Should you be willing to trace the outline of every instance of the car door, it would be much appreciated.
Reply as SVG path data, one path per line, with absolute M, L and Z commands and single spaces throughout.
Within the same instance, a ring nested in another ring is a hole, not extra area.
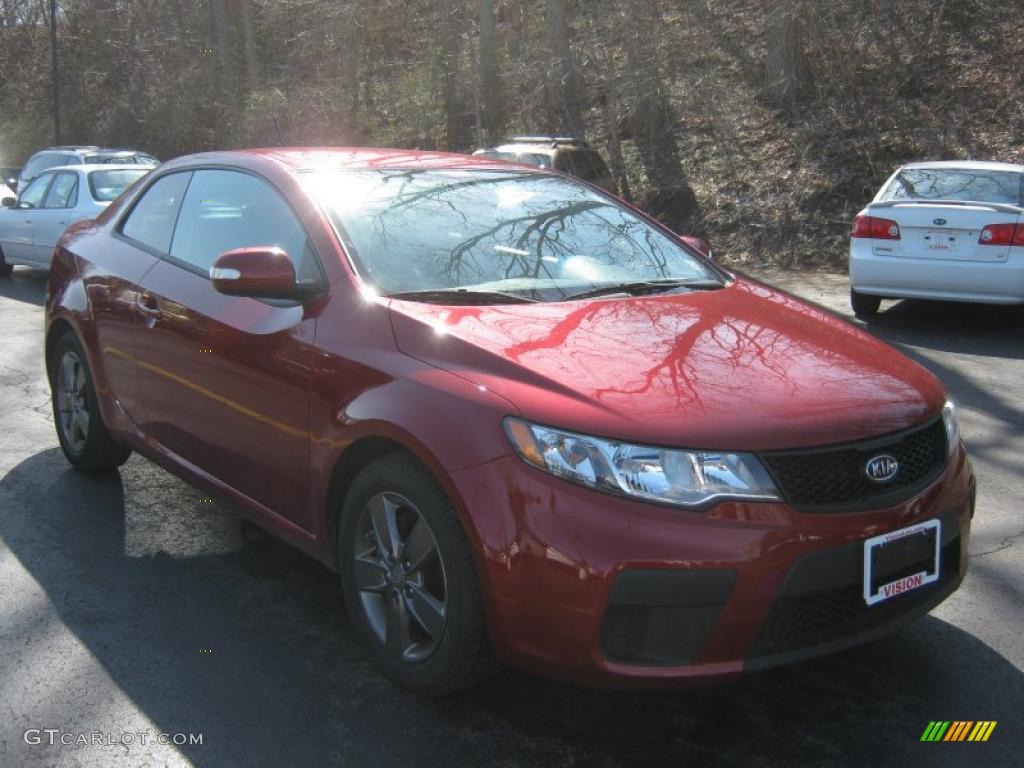
M 103 354 L 107 384 L 120 407 L 137 426 L 145 421 L 139 392 L 135 348 L 136 326 L 143 324 L 138 312 L 139 285 L 143 277 L 169 250 L 178 213 L 192 172 L 186 171 L 164 175 L 145 187 L 119 222 L 113 237 L 104 241 L 101 253 L 95 255 L 94 260 L 99 268 L 88 270 L 82 278 L 89 296 L 97 339 L 97 347 Z
M 293 257 L 300 278 L 322 274 L 303 228 L 286 202 L 268 182 L 247 172 L 218 169 L 195 170 L 181 208 L 168 256 L 155 265 L 141 281 L 138 310 L 143 321 L 135 334 L 139 384 L 144 413 L 143 431 L 173 453 L 298 526 L 309 530 L 307 495 L 309 468 L 309 407 L 315 319 L 298 303 L 225 296 L 212 289 L 208 270 L 222 252 L 249 246 L 280 246 Z
M 34 251 L 33 237 L 35 222 L 54 174 L 45 172 L 28 184 L 18 198 L 15 207 L 5 210 L 0 223 L 0 245 L 8 263 L 36 264 L 37 260 Z
M 49 266 L 56 242 L 72 221 L 73 208 L 77 205 L 79 196 L 79 174 L 74 171 L 62 171 L 53 173 L 54 178 L 44 199 L 42 207 L 37 211 L 33 224 L 33 249 L 34 259 L 41 265 Z

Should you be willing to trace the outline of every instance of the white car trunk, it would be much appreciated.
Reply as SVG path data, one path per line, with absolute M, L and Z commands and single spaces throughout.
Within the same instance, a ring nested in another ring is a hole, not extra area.
M 917 258 L 995 262 L 1008 260 L 1010 245 L 988 245 L 980 242 L 982 230 L 990 224 L 1016 224 L 1021 217 L 1021 210 L 1013 206 L 999 204 L 911 201 L 884 201 L 870 203 L 866 215 L 895 220 L 900 228 L 900 240 L 874 240 L 872 249 L 875 254 Z

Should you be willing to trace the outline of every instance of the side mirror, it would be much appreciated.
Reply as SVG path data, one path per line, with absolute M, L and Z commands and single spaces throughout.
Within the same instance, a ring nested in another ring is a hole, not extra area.
M 713 260 L 713 255 L 710 243 L 705 238 L 689 235 L 679 235 L 679 237 L 684 243 L 700 253 L 703 256 L 709 260 Z
M 225 295 L 268 299 L 288 299 L 299 300 L 311 297 L 309 286 L 297 285 L 296 274 L 293 262 L 285 251 L 276 247 L 248 247 L 230 250 L 219 256 L 210 270 L 210 279 L 214 289 Z
M 17 202 L 16 198 L 8 196 L 0 200 L 0 205 L 6 208 L 13 208 L 16 206 Z

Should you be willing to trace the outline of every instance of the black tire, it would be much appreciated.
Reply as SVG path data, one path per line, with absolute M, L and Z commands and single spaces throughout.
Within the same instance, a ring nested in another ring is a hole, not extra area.
M 0 277 L 6 277 L 10 276 L 13 270 L 13 265 L 7 264 L 3 252 L 0 248 Z
M 850 296 L 851 306 L 856 317 L 862 318 L 873 316 L 878 313 L 881 303 L 881 297 L 864 294 L 855 291 L 851 289 Z
M 55 344 L 49 364 L 52 408 L 55 426 L 62 449 L 67 459 L 77 470 L 93 472 L 115 469 L 125 463 L 131 454 L 131 450 L 115 441 L 102 419 L 93 379 L 85 353 L 73 333 L 67 332 Z M 75 371 L 73 388 L 64 377 L 66 363 Z M 79 427 L 82 422 L 69 415 L 69 409 L 71 414 L 79 414 L 84 411 L 84 429 Z
M 351 620 L 386 676 L 400 686 L 421 693 L 440 695 L 479 683 L 497 673 L 498 667 L 490 650 L 477 574 L 464 530 L 446 494 L 431 473 L 411 455 L 396 452 L 378 459 L 358 473 L 343 501 L 338 529 L 339 570 Z M 370 508 L 383 515 L 388 507 L 373 505 L 383 498 L 391 499 L 398 541 L 403 542 L 388 566 L 388 547 L 377 534 Z M 426 594 L 444 605 L 444 621 L 436 639 L 424 629 L 433 622 L 417 622 L 416 604 Z M 404 570 L 412 565 L 403 552 L 426 549 L 421 537 L 410 535 L 414 527 L 425 520 L 436 554 L 424 559 L 425 565 L 414 572 Z M 405 630 L 391 633 L 392 622 L 402 621 L 395 616 L 404 616 Z M 370 581 L 375 582 L 370 590 L 362 588 Z M 361 576 L 355 574 L 358 556 Z M 408 646 L 403 640 L 414 639 Z

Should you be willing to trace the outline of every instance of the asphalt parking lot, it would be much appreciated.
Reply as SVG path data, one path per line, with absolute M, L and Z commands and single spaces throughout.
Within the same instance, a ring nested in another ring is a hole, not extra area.
M 71 471 L 57 447 L 40 350 L 44 274 L 18 269 L 11 280 L 0 280 L 0 392 L 3 396 L 0 464 L 0 766 L 559 766 L 1022 765 L 1024 758 L 1024 309 L 910 302 L 889 305 L 867 328 L 931 369 L 945 382 L 961 406 L 962 429 L 980 481 L 969 576 L 962 589 L 933 613 L 893 636 L 839 655 L 756 675 L 725 687 L 676 693 L 618 693 L 580 689 L 508 672 L 488 684 L 439 701 L 400 692 L 376 673 L 347 620 L 334 574 L 246 525 L 232 512 L 136 455 L 115 475 L 88 478 Z M 847 315 L 845 276 L 772 272 L 765 279 Z M 921 734 L 930 720 L 998 720 L 987 743 L 920 743 Z M 130 744 L 25 743 L 28 729 L 57 729 L 63 734 L 134 734 Z M 202 745 L 153 743 L 159 734 L 202 734 Z

